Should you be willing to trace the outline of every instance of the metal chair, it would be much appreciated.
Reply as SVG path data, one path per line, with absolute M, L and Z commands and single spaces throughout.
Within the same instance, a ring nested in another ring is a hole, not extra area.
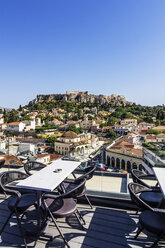
M 142 210 L 143 210 L 144 206 L 144 204 L 141 204 L 141 200 L 148 204 L 149 206 L 154 207 L 159 207 L 161 204 L 163 200 L 163 194 L 160 192 L 156 192 L 151 189 L 140 184 L 134 183 L 129 183 L 128 186 L 129 191 L 130 195 L 130 196 L 132 200 L 139 208 L 139 211 L 138 209 L 137 213 Z
M 27 174 L 27 175 L 31 176 L 30 175 L 34 174 L 34 172 L 36 172 L 40 170 L 46 166 L 45 164 L 35 161 L 28 161 L 28 162 L 24 164 L 24 169 Z
M 53 193 L 45 193 L 42 197 L 42 201 L 45 211 L 46 209 L 46 213 L 47 219 L 51 218 L 54 224 L 58 230 L 67 247 L 70 247 L 59 227 L 56 221 L 56 219 L 60 218 L 64 218 L 70 216 L 74 214 L 76 217 L 80 225 L 83 227 L 81 222 L 82 220 L 85 225 L 85 221 L 77 208 L 75 198 L 84 190 L 86 179 L 77 179 L 76 183 L 74 183 L 74 188 L 71 190 L 67 192 L 60 195 L 58 195 L 52 192 Z
M 89 167 L 85 168 L 84 173 L 84 174 L 77 178 L 73 179 L 69 180 L 71 179 L 68 179 L 64 180 L 63 185 L 66 191 L 70 190 L 75 185 L 71 185 L 76 182 L 77 179 L 83 179 L 90 180 L 93 176 L 96 169 L 96 166 L 92 167 Z M 86 199 L 92 210 L 93 208 L 93 207 L 89 199 L 86 194 L 86 188 L 85 186 L 83 192 L 80 193 L 82 194 L 77 195 L 76 199 L 80 198 L 84 196 Z
M 131 171 L 131 175 L 134 183 L 138 183 L 146 187 L 150 188 L 155 191 L 159 191 L 160 193 L 160 187 L 159 189 L 158 184 L 157 182 L 156 186 L 149 186 L 146 182 L 145 184 L 144 179 L 146 179 L 151 178 L 156 180 L 156 179 L 155 175 L 151 174 L 148 174 L 148 175 L 139 170 L 135 169 L 132 169 Z
M 21 194 L 16 188 L 12 189 L 12 186 L 7 187 L 8 184 L 12 184 L 15 181 L 21 180 L 26 178 L 28 176 L 24 173 L 19 171 L 11 171 L 7 172 L 4 172 L 0 177 L 0 185 L 5 193 L 11 195 L 11 198 L 9 198 L 8 207 L 8 208 L 10 211 L 9 215 L 6 221 L 2 227 L 0 231 L 0 235 L 1 235 L 10 219 L 13 214 L 15 214 L 20 232 L 22 236 L 24 243 L 25 247 L 27 247 L 24 231 L 21 225 L 21 221 L 20 219 L 21 215 L 31 206 L 36 204 L 37 198 L 36 194 L 32 193 Z
M 158 208 L 154 208 L 149 205 L 145 202 L 139 197 L 138 192 L 141 191 L 141 190 L 143 186 L 135 183 L 130 183 L 128 186 L 131 198 L 133 202 L 134 202 L 143 209 L 142 213 L 139 216 L 139 220 L 140 226 L 134 238 L 136 239 L 142 231 L 143 229 L 147 229 L 146 230 L 157 235 L 157 238 L 151 246 L 151 247 L 155 247 L 156 245 L 165 234 L 165 209 Z

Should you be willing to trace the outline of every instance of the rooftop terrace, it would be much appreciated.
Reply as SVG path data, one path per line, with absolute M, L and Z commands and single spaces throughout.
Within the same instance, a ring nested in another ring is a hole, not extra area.
M 86 224 L 84 230 L 81 229 L 77 222 L 74 216 L 66 219 L 66 221 L 63 219 L 57 221 L 65 237 L 69 241 L 69 245 L 73 248 L 90 248 L 99 248 L 110 247 L 115 248 L 128 247 L 132 247 L 136 248 L 141 247 L 148 247 L 153 242 L 154 238 L 150 236 L 148 237 L 143 233 L 139 236 L 138 240 L 134 240 L 134 236 L 138 226 L 138 217 L 135 213 L 135 211 L 98 207 L 94 207 L 92 210 L 86 205 L 79 204 L 79 209 L 83 215 L 86 221 Z M 16 222 L 15 217 L 12 217 L 10 223 L 6 228 L 1 237 L 0 242 L 0 247 L 23 247 L 23 243 Z M 64 243 L 59 234 L 57 230 L 53 225 L 49 225 L 49 227 L 45 231 L 54 235 L 54 240 L 50 241 L 47 239 L 40 238 L 37 242 L 35 247 L 40 248 L 47 247 L 65 247 Z M 2 224 L 6 219 L 8 215 L 8 210 L 7 205 L 8 199 L 4 199 L 2 195 L 0 195 L 0 228 Z M 31 211 L 24 219 L 24 227 L 34 226 L 35 221 L 35 211 Z M 33 247 L 35 241 L 31 238 L 27 238 L 28 247 Z M 165 242 L 161 241 L 158 247 L 165 247 Z M 33 225 L 32 223 L 32 218 L 33 219 Z
M 95 208 L 91 210 L 88 205 L 82 204 L 83 200 L 79 204 L 79 209 L 83 215 L 86 222 L 85 229 L 82 230 L 74 216 L 64 219 L 58 220 L 58 223 L 66 239 L 69 243 L 71 248 L 101 248 L 131 247 L 135 248 L 142 247 L 148 247 L 154 241 L 154 237 L 144 235 L 143 233 L 139 236 L 138 240 L 134 240 L 134 236 L 137 230 L 138 224 L 138 215 L 135 214 L 136 208 L 130 200 L 126 185 L 132 180 L 128 174 L 105 172 L 96 172 L 92 180 L 88 180 L 86 185 L 88 190 L 87 192 Z M 0 247 L 23 247 L 23 243 L 17 224 L 15 217 L 13 216 L 10 221 L 10 225 L 8 224 L 0 239 Z M 54 235 L 54 241 L 40 237 L 35 247 L 39 248 L 58 247 L 66 247 L 56 228 L 52 224 L 47 227 L 46 232 Z M 0 229 L 5 221 L 9 213 L 7 205 L 9 198 L 5 199 L 3 195 L 0 194 Z M 23 219 L 25 230 L 28 226 L 31 230 L 36 224 L 36 213 L 34 209 L 33 211 L 28 212 L 27 216 Z M 34 247 L 35 242 L 32 237 L 27 239 L 28 247 Z M 0 172 L 14 169 L 12 168 L 1 168 Z M 160 243 L 158 247 L 165 247 L 165 241 Z M 155 185 L 155 181 L 149 180 L 149 184 Z M 81 172 L 77 171 L 77 177 Z M 18 170 L 24 171 L 23 167 Z

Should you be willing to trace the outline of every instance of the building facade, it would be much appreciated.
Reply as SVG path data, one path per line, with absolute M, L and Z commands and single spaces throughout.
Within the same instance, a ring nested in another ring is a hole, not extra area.
M 122 170 L 130 172 L 131 169 L 137 169 L 142 170 L 142 150 L 140 149 L 135 149 L 134 144 L 132 144 L 122 139 L 115 142 L 106 149 L 106 156 L 105 154 L 106 160 L 106 164 L 111 167 L 115 169 Z
M 54 147 L 55 151 L 60 154 L 63 155 L 67 155 L 71 157 L 82 156 L 87 155 L 90 148 L 94 148 L 98 145 L 98 141 L 99 141 L 97 136 L 93 134 L 87 133 L 89 134 L 82 134 L 78 135 L 74 132 L 70 131 L 66 131 L 61 137 L 59 137 L 57 142 L 55 142 Z

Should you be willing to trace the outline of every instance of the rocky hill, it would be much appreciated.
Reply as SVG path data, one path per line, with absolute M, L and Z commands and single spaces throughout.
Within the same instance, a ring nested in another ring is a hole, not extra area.
M 131 105 L 134 103 L 126 101 L 125 97 L 121 95 L 117 95 L 113 94 L 109 96 L 103 95 L 99 94 L 101 95 L 88 94 L 88 91 L 81 91 L 83 92 L 77 91 L 66 91 L 66 94 L 57 94 L 41 95 L 37 95 L 35 99 L 28 103 L 30 105 L 41 102 L 47 100 L 47 101 L 56 100 L 64 101 L 64 102 L 68 101 L 82 103 L 90 102 L 93 103 L 97 103 L 102 104 L 111 102 L 115 104 L 115 105 L 122 106 Z

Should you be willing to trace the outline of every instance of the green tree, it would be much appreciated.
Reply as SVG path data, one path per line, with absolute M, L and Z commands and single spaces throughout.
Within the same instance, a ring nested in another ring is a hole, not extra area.
M 118 119 L 112 116 L 111 115 L 108 119 L 107 125 L 110 126 L 114 126 L 116 122 L 117 124 L 118 120 Z
M 143 118 L 144 121 L 148 123 L 153 123 L 153 119 L 152 116 L 147 116 Z
M 20 105 L 18 110 L 21 111 L 22 111 L 22 106 Z
M 17 111 L 14 109 L 13 109 L 9 112 L 5 112 L 4 115 L 4 120 L 6 123 L 15 122 L 19 121 L 19 116 L 18 111 Z
M 162 109 L 160 109 L 157 114 L 156 118 L 159 120 L 164 120 L 165 118 L 165 111 Z
M 130 118 L 133 118 L 133 114 L 132 114 L 128 112 L 124 112 L 121 116 L 122 119 L 128 118 L 132 119 Z
M 69 126 L 68 130 L 71 131 L 72 131 L 78 134 L 83 133 L 83 129 L 80 127 L 76 128 L 76 126 L 74 125 L 69 125 Z
M 31 120 L 31 119 L 30 115 L 25 115 L 21 118 L 24 120 Z
M 147 131 L 147 134 L 153 134 L 157 135 L 161 133 L 161 131 L 152 129 L 151 129 Z
M 108 137 L 112 138 L 116 138 L 117 137 L 116 133 L 112 130 L 111 129 L 108 133 Z
M 54 142 L 58 141 L 57 140 L 57 138 L 55 137 L 49 137 L 46 139 L 46 143 L 52 146 L 54 146 Z
M 77 121 L 78 121 L 78 116 L 76 115 L 74 116 L 73 116 L 72 120 Z
M 93 120 L 95 118 L 93 116 L 89 115 L 88 116 L 88 120 Z
M 105 123 L 101 123 L 100 126 L 101 128 L 107 126 L 107 125 L 106 121 Z

